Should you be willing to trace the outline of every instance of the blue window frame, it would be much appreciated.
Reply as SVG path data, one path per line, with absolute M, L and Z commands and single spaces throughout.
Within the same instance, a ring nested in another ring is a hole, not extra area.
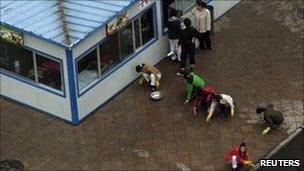
M 62 60 L 56 58 L 46 54 L 27 47 L 16 46 L 1 40 L 0 47 L 1 54 L 0 59 L 1 63 L 0 68 L 0 73 L 7 76 L 15 79 L 19 81 L 33 86 L 47 91 L 60 96 L 65 97 L 65 88 L 64 81 Z
M 78 96 L 83 94 L 93 87 L 103 79 L 115 71 L 120 65 L 129 60 L 143 48 L 148 45 L 149 45 L 151 41 L 156 40 L 157 36 L 155 7 L 155 3 L 154 3 L 148 7 L 131 19 L 129 23 L 125 24 L 121 29 L 109 35 L 104 39 L 96 45 L 91 48 L 88 52 L 86 52 L 78 58 L 76 60 L 76 69 L 80 68 L 79 67 L 79 61 L 83 60 L 83 58 L 86 58 L 87 54 L 93 51 L 97 50 L 96 60 L 98 68 L 97 71 L 97 77 L 91 80 L 85 86 L 81 85 L 79 75 L 77 78 Z

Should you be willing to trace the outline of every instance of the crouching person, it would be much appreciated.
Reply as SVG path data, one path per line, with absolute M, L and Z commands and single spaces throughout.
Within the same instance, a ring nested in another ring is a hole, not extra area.
M 268 134 L 271 130 L 272 129 L 274 129 L 283 123 L 284 119 L 282 113 L 273 109 L 273 105 L 272 104 L 268 104 L 266 108 L 259 107 L 256 109 L 256 113 L 259 114 L 261 114 L 264 121 L 266 122 L 267 126 L 264 130 L 263 128 L 262 134 L 264 135 Z
M 198 92 L 195 98 L 193 105 L 193 115 L 196 116 L 199 110 L 200 109 L 204 109 L 202 110 L 203 114 L 206 113 L 210 106 L 212 102 L 212 101 L 216 95 L 217 94 L 214 88 L 210 86 L 206 86 L 208 87 L 205 87 Z
M 208 115 L 206 119 L 207 122 L 209 122 L 214 112 L 216 106 L 218 106 L 220 110 L 220 113 L 224 115 L 224 116 L 228 116 L 233 117 L 234 115 L 234 106 L 232 97 L 228 95 L 224 94 L 216 94 L 213 100 L 212 101 L 211 105 L 208 111 Z
M 187 96 L 185 102 L 184 100 L 184 104 L 186 104 L 196 96 L 199 91 L 204 87 L 204 80 L 202 78 L 190 71 L 182 71 L 182 74 L 187 81 Z
M 252 163 L 252 162 L 249 157 L 249 155 L 247 151 L 247 148 L 245 143 L 241 143 L 239 146 L 235 146 L 233 147 L 226 153 L 225 158 L 228 163 L 232 165 L 232 170 L 234 170 L 234 171 L 241 167 L 246 166 L 255 166 Z
M 136 67 L 136 72 L 141 73 L 142 73 L 142 76 L 139 81 L 139 84 L 142 84 L 145 79 L 149 84 L 149 87 L 150 85 L 152 91 L 156 91 L 159 86 L 160 86 L 161 72 L 157 69 L 155 67 L 142 63 L 144 64 L 138 65 Z

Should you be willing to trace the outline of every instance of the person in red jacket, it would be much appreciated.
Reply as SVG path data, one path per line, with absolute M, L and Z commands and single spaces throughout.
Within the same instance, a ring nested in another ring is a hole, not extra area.
M 201 112 L 205 113 L 207 111 L 211 104 L 213 99 L 214 99 L 216 94 L 217 94 L 213 87 L 209 86 L 208 86 L 200 90 L 195 96 L 195 99 L 193 105 L 193 116 L 196 116 L 198 112 L 198 110 L 201 108 L 204 110 Z
M 252 162 L 249 157 L 249 153 L 248 155 L 246 144 L 244 142 L 239 145 L 240 146 L 235 146 L 230 149 L 226 154 L 225 157 L 226 161 L 232 164 L 232 169 L 235 170 L 240 167 L 245 166 L 243 165 L 249 166 L 253 166 Z

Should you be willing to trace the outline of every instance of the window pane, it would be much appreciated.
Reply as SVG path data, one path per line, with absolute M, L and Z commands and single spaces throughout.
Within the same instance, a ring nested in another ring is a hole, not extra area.
M 139 18 L 135 20 L 134 23 L 134 27 L 135 31 L 134 29 L 135 33 L 135 45 L 136 49 L 141 46 L 141 42 L 140 38 L 141 40 L 140 33 L 140 27 Z
M 38 77 L 38 82 L 56 89 L 61 90 L 62 90 L 61 73 L 60 63 L 58 62 L 42 56 L 38 54 L 36 54 L 37 67 Z
M 95 49 L 92 51 L 84 57 L 77 62 L 77 67 L 78 71 L 77 76 L 78 74 L 78 85 L 80 90 L 93 81 L 98 78 L 98 73 L 97 54 L 97 50 Z
M 101 72 L 103 72 L 115 64 L 119 62 L 120 59 L 119 54 L 119 44 L 118 33 L 116 32 L 108 37 L 108 39 L 99 46 L 100 54 Z
M 169 14 L 170 13 L 170 9 L 169 6 L 173 4 L 174 4 L 175 0 L 164 0 L 162 1 L 163 5 L 162 3 L 163 7 L 163 16 L 164 26 L 167 27 Z
M 153 8 L 150 8 L 149 10 L 144 13 L 141 17 L 141 22 L 142 38 L 142 43 L 144 44 L 146 43 L 154 37 L 154 29 L 153 12 Z
M 2 69 L 12 72 L 30 79 L 33 80 L 35 79 L 33 65 L 33 55 L 32 51 L 26 50 L 26 49 L 0 40 L 0 65 L 1 69 Z
M 127 56 L 133 52 L 133 42 L 132 27 L 132 23 L 129 23 L 125 28 L 120 31 L 120 43 L 121 59 Z
M 176 9 L 177 11 L 177 15 L 180 16 L 181 16 L 189 11 L 191 7 L 193 7 L 195 3 L 195 0 L 164 0 L 163 3 L 163 16 L 164 26 L 163 28 L 167 27 L 169 15 L 172 9 Z

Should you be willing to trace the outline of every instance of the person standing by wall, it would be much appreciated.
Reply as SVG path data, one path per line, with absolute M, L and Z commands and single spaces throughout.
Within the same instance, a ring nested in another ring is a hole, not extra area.
M 196 28 L 199 32 L 200 33 L 199 40 L 199 46 L 200 48 L 199 53 L 201 53 L 205 51 L 206 50 L 214 50 L 214 49 L 211 45 L 210 33 L 211 29 L 211 16 L 210 12 L 207 8 L 207 4 L 201 0 L 196 0 L 196 7 L 189 12 L 190 13 L 185 14 L 182 18 L 188 18 L 194 15 L 195 15 L 196 24 Z
M 167 25 L 168 31 L 168 36 L 170 44 L 170 53 L 171 59 L 174 60 L 179 59 L 177 60 L 181 61 L 179 49 L 178 41 L 181 31 L 181 23 L 180 18 L 177 17 L 177 11 L 174 9 L 173 8 L 170 12 L 170 17 L 168 20 L 168 27 Z
M 195 47 L 194 40 L 199 37 L 199 34 L 197 30 L 191 26 L 191 20 L 187 18 L 184 20 L 184 24 L 186 28 L 181 31 L 181 33 L 178 44 L 181 46 L 181 64 L 180 69 L 181 67 L 181 72 L 186 70 L 186 61 L 189 56 L 190 59 L 190 66 L 189 70 L 192 71 L 195 64 L 195 57 L 194 59 Z M 176 75 L 180 75 L 180 73 L 179 73 Z

